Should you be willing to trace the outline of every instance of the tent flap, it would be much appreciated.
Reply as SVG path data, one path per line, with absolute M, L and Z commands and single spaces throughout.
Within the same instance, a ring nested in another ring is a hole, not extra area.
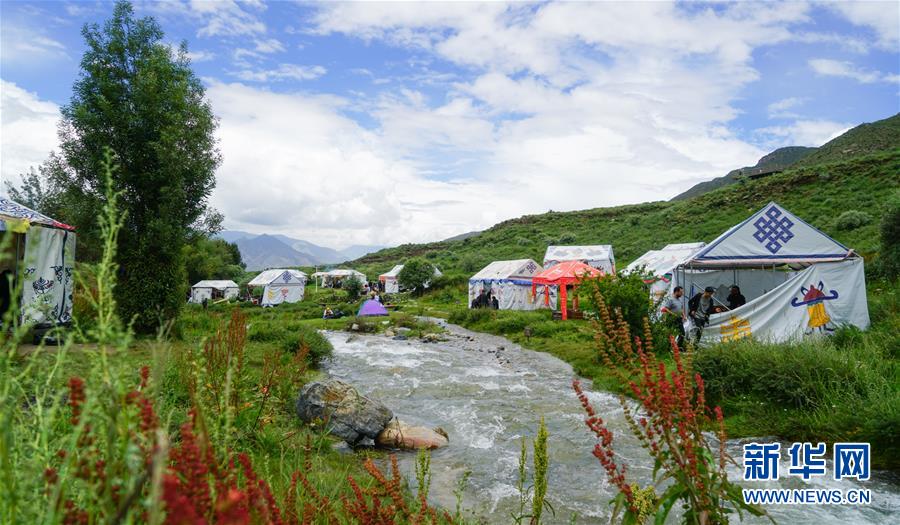
M 713 315 L 702 333 L 701 343 L 706 344 L 749 337 L 768 342 L 782 342 L 812 335 L 827 335 L 842 326 L 851 325 L 864 329 L 868 328 L 870 322 L 867 308 L 863 261 L 860 257 L 839 262 L 812 265 L 771 291 L 737 309 Z

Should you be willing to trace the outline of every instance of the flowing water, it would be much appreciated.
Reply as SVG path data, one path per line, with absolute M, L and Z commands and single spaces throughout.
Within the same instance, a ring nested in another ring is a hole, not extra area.
M 336 350 L 324 367 L 333 376 L 353 384 L 364 394 L 382 401 L 404 422 L 446 429 L 450 437 L 450 446 L 433 452 L 431 501 L 451 510 L 457 505 L 453 492 L 464 472 L 471 472 L 464 498 L 464 508 L 491 523 L 511 523 L 511 515 L 518 512 L 517 469 L 522 437 L 534 438 L 540 416 L 544 416 L 549 433 L 550 465 L 548 499 L 556 513 L 546 515 L 545 523 L 569 523 L 574 513 L 577 523 L 601 523 L 607 521 L 611 511 L 608 503 L 615 493 L 598 461 L 591 454 L 595 441 L 584 423 L 584 413 L 571 387 L 574 376 L 571 366 L 545 353 L 529 351 L 502 338 L 468 331 L 449 324 L 445 342 L 398 341 L 382 336 L 361 336 L 338 333 L 326 334 Z M 895 477 L 877 472 L 870 481 L 860 483 L 819 479 L 804 482 L 795 476 L 759 486 L 767 488 L 869 488 L 872 492 L 872 504 L 863 506 L 772 506 L 767 509 L 780 524 L 900 523 L 900 485 Z M 607 392 L 587 392 L 595 408 L 613 429 L 619 462 L 628 465 L 628 479 L 646 485 L 650 480 L 652 463 L 627 429 L 618 399 Z M 413 479 L 414 452 L 400 452 L 401 466 L 406 476 Z M 734 440 L 727 445 L 732 456 L 740 458 L 742 441 Z M 729 474 L 732 479 L 740 479 L 740 471 L 735 466 Z M 786 473 L 787 463 L 781 465 L 781 471 Z M 768 523 L 755 519 L 748 522 Z

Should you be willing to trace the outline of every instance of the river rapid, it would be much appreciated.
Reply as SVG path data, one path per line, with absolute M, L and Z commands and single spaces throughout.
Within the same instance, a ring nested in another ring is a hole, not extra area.
M 432 453 L 432 488 L 428 499 L 446 509 L 455 509 L 454 489 L 465 471 L 471 472 L 463 500 L 466 510 L 490 523 L 511 523 L 511 515 L 518 510 L 517 468 L 522 436 L 529 439 L 529 470 L 531 459 L 530 444 L 542 415 L 549 432 L 550 465 L 548 499 L 556 513 L 545 512 L 544 523 L 570 523 L 574 514 L 578 523 L 607 523 L 612 509 L 608 503 L 616 492 L 591 451 L 596 441 L 584 423 L 584 413 L 571 387 L 574 374 L 569 365 L 548 354 L 527 350 L 504 339 L 445 324 L 445 342 L 427 343 L 417 340 L 400 341 L 383 336 L 365 336 L 334 332 L 327 333 L 335 352 L 323 365 L 329 375 L 353 384 L 361 393 L 384 402 L 404 422 L 446 429 L 450 439 L 449 446 Z M 872 504 L 857 506 L 771 506 L 767 509 L 779 524 L 875 524 L 900 522 L 900 484 L 895 476 L 876 472 L 870 481 L 858 483 L 820 478 L 806 482 L 794 477 L 755 486 L 769 488 L 866 488 L 872 490 Z M 627 479 L 645 485 L 650 481 L 652 462 L 627 429 L 618 399 L 610 393 L 590 390 L 590 382 L 583 382 L 592 403 L 614 432 L 618 461 L 627 465 Z M 399 452 L 403 474 L 414 483 L 414 452 Z M 729 440 L 729 453 L 740 460 L 742 440 Z M 736 466 L 728 474 L 732 480 L 740 479 L 741 473 Z M 747 523 L 764 523 L 768 520 L 744 518 Z M 782 474 L 789 468 L 786 461 L 781 466 Z

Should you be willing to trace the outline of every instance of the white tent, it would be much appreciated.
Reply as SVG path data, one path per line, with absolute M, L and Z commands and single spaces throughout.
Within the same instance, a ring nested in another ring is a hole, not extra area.
M 712 315 L 703 330 L 701 341 L 706 343 L 752 336 L 757 339 L 778 342 L 799 338 L 811 334 L 826 334 L 843 325 L 853 325 L 863 329 L 869 326 L 863 262 L 853 251 L 802 220 L 773 201 L 750 217 L 721 235 L 680 267 L 678 277 L 685 285 L 686 299 L 709 285 L 723 291 L 733 284 L 737 284 L 748 301 L 744 306 Z M 718 299 L 724 299 L 724 295 L 717 293 Z
M 326 287 L 339 287 L 344 280 L 354 275 L 362 283 L 367 283 L 366 275 L 355 270 L 345 269 L 333 269 L 335 270 L 315 272 L 312 276 L 321 282 L 321 286 Z
M 76 239 L 75 229 L 11 200 L 0 197 L 0 232 L 12 242 L 4 246 L 5 252 L 0 270 L 11 273 L 14 280 L 9 286 L 15 286 L 15 282 L 22 282 L 22 294 L 20 298 L 21 320 L 43 326 L 71 323 L 73 293 L 75 282 L 74 270 Z M 7 286 L 5 282 L 0 285 Z
M 602 271 L 606 274 L 611 274 L 615 273 L 615 263 L 612 245 L 593 245 L 591 246 L 548 246 L 545 255 L 543 263 L 545 267 L 550 267 L 556 264 L 567 261 L 579 261 Z
M 248 283 L 248 287 L 263 287 L 261 305 L 266 306 L 276 305 L 284 302 L 291 303 L 297 302 L 303 299 L 307 275 L 302 271 L 290 269 L 269 269 L 259 274 Z
M 398 278 L 399 274 L 405 265 L 395 265 L 391 270 L 383 274 L 379 275 L 379 279 L 384 285 L 384 293 L 398 293 L 400 289 Z M 443 275 L 441 271 L 435 266 L 433 276 L 435 277 L 439 277 Z M 425 285 L 426 289 L 430 283 L 426 283 Z
M 556 308 L 556 287 L 539 287 L 536 294 L 532 295 L 532 277 L 544 269 L 533 259 L 522 259 L 520 260 L 496 261 L 491 263 L 469 279 L 468 302 L 470 308 L 475 298 L 484 290 L 493 295 L 498 299 L 500 309 L 517 310 L 533 310 L 546 307 L 543 293 L 551 293 L 549 308 Z
M 190 303 L 201 304 L 204 299 L 211 301 L 221 299 L 232 299 L 237 297 L 239 292 L 239 288 L 237 284 L 230 280 L 202 280 L 195 284 L 191 288 L 191 292 Z
M 658 300 L 666 294 L 673 280 L 673 276 L 676 268 L 690 259 L 707 244 L 703 242 L 669 244 L 660 250 L 651 250 L 647 252 L 626 267 L 624 272 L 628 273 L 642 270 L 646 274 L 654 279 L 649 281 L 651 298 Z

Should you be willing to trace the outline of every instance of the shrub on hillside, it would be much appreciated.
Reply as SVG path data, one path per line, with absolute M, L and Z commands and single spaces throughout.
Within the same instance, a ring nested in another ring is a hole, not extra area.
M 900 274 L 900 193 L 898 193 L 888 202 L 887 209 L 882 218 L 880 230 L 880 242 L 879 265 L 882 274 L 889 279 L 896 279 Z
M 872 221 L 872 217 L 868 213 L 856 210 L 847 210 L 840 214 L 837 219 L 835 224 L 837 229 L 845 231 L 853 230 L 870 223 Z
M 363 284 L 361 280 L 354 275 L 344 280 L 343 281 L 341 287 L 347 293 L 350 300 L 357 298 L 362 292 L 363 288 Z

